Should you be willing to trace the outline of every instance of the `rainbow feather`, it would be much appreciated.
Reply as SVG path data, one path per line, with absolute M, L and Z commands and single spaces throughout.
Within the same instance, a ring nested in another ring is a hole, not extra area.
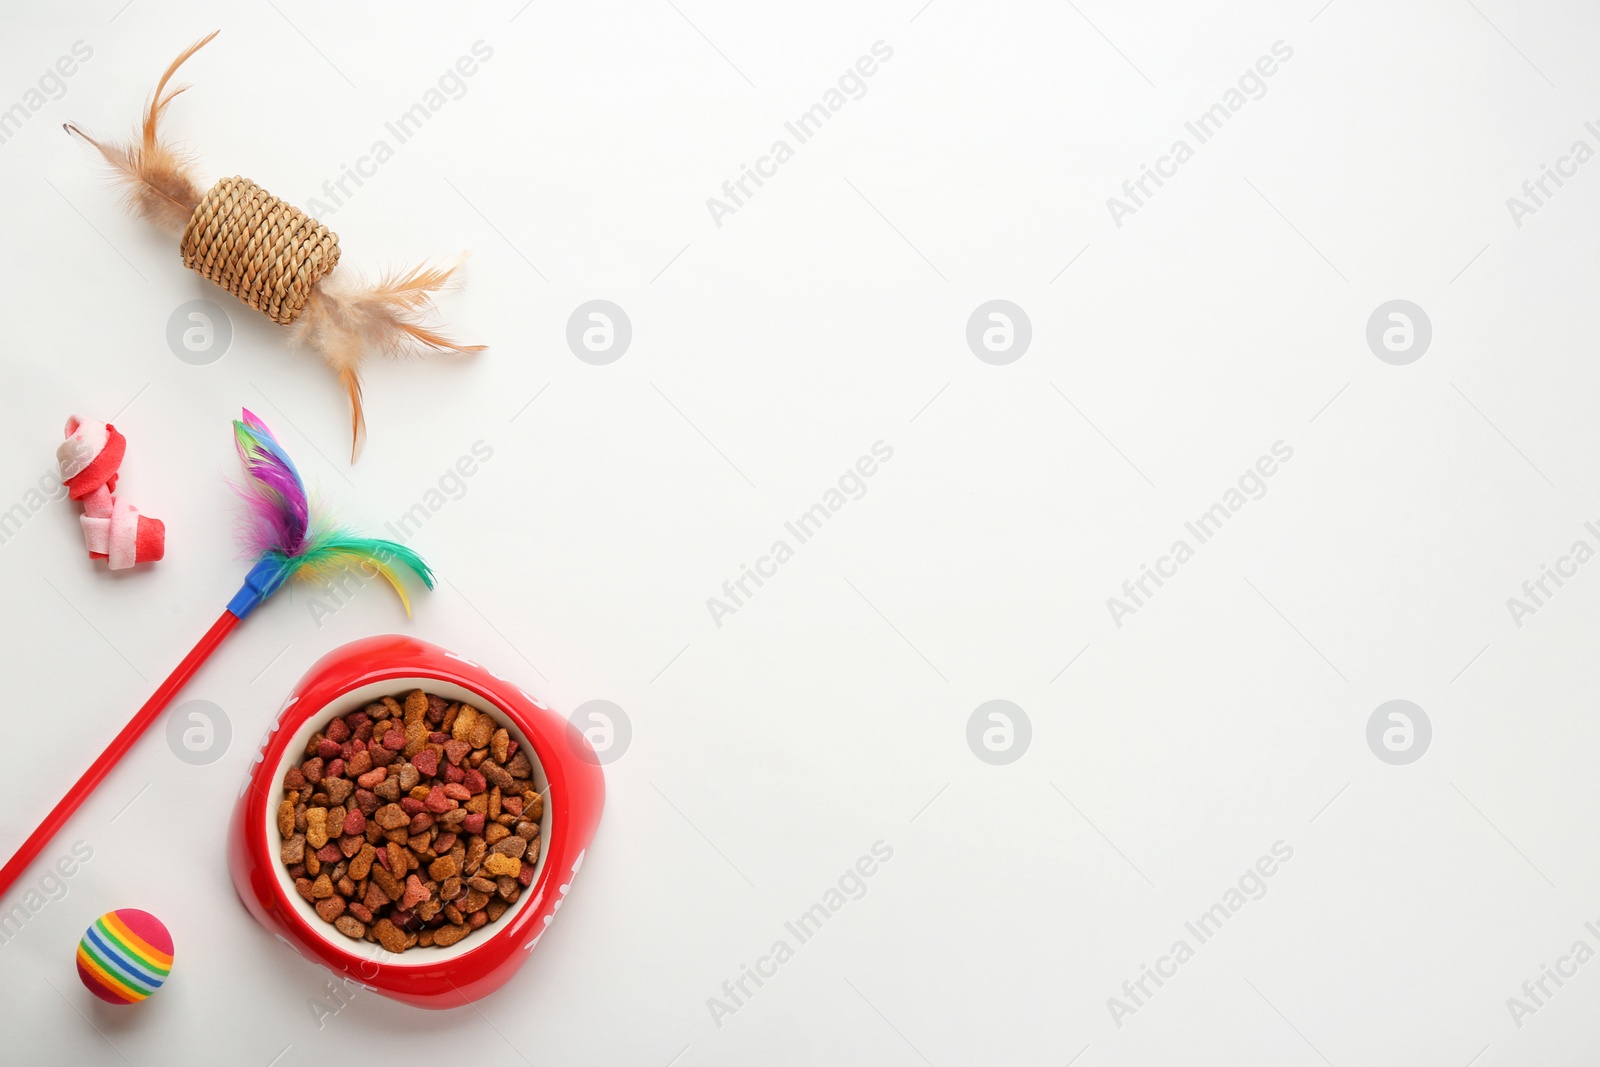
M 247 611 L 291 579 L 326 581 L 340 571 L 355 566 L 369 577 L 381 576 L 395 589 L 409 615 L 409 597 L 395 565 L 402 565 L 417 575 L 430 590 L 435 583 L 430 568 L 414 551 L 394 541 L 361 537 L 333 521 L 310 502 L 297 468 L 265 424 L 246 408 L 234 425 L 236 446 L 248 479 L 235 487 L 247 505 L 241 538 L 257 561 L 246 587 L 254 591 L 253 603 L 245 605 Z

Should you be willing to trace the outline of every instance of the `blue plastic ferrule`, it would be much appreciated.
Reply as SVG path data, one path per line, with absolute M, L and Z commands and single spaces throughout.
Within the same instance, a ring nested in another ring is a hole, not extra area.
M 248 573 L 244 583 L 227 605 L 227 611 L 242 620 L 282 585 L 284 580 L 282 562 L 271 557 L 257 562 Z

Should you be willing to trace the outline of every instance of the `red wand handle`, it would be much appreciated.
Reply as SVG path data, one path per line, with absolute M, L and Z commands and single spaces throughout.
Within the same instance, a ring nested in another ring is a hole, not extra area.
M 196 645 L 60 801 L 0 871 L 0 897 L 5 894 L 118 762 L 157 718 L 198 669 L 240 621 L 240 616 L 226 609 Z

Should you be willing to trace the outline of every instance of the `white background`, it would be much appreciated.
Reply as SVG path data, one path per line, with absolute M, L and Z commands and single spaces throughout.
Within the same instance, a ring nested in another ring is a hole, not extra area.
M 1582 4 L 1483 0 L 1078 4 L 637 2 L 611 6 L 105 2 L 10 8 L 0 35 L 0 108 L 16 103 L 79 40 L 94 54 L 0 149 L 4 309 L 0 511 L 27 499 L 70 411 L 114 419 L 130 440 L 121 492 L 170 530 L 165 562 L 118 577 L 85 560 L 72 503 L 49 503 L 0 547 L 0 620 L 10 733 L 0 846 L 17 844 L 217 614 L 245 571 L 231 544 L 231 418 L 243 404 L 263 416 L 342 516 L 375 532 L 413 506 L 480 439 L 495 454 L 411 541 L 446 579 L 409 620 L 380 588 L 319 619 L 306 589 L 281 595 L 244 624 L 184 694 L 224 709 L 233 740 L 212 764 L 179 761 L 158 725 L 47 854 L 83 840 L 94 856 L 0 951 L 7 1061 L 264 1064 L 468 1056 L 481 1063 L 1268 1064 L 1569 1064 L 1595 1056 L 1600 962 L 1590 962 L 1519 1028 L 1505 1002 L 1600 920 L 1597 664 L 1600 565 L 1590 565 L 1517 628 L 1505 603 L 1600 518 L 1594 349 L 1600 163 L 1587 166 L 1519 228 L 1505 203 L 1600 118 L 1596 12 Z M 603 827 L 559 920 L 515 980 L 474 1007 L 427 1014 L 362 991 L 331 1017 L 327 974 L 272 940 L 237 904 L 223 861 L 225 819 L 257 739 L 295 678 L 339 642 L 397 629 L 431 639 L 509 675 L 564 713 L 599 698 L 625 709 L 633 742 L 610 766 Z M 168 128 L 195 151 L 204 182 L 239 172 L 304 206 L 481 39 L 493 57 L 331 217 L 349 266 L 371 270 L 470 249 L 469 280 L 441 315 L 481 356 L 373 363 L 366 377 L 371 441 L 350 467 L 341 390 L 276 327 L 183 269 L 172 238 L 124 214 L 102 172 L 59 124 L 124 132 L 168 59 L 217 26 L 223 34 L 191 62 Z M 125 905 L 162 915 L 178 943 L 173 980 L 143 1007 L 103 1008 L 77 985 L 72 948 L 95 915 Z M 1140 612 L 1115 626 L 1106 603 L 1280 439 L 1294 457 Z M 738 612 L 715 626 L 705 604 L 880 439 L 894 458 Z M 706 1005 L 879 839 L 895 853 L 853 901 L 720 1028 Z M 894 56 L 747 204 L 717 227 L 705 203 L 881 39 Z M 1281 39 L 1294 55 L 1145 207 L 1115 226 L 1105 204 Z M 1294 858 L 1136 1014 L 1113 1022 L 1112 998 L 1280 839 Z M 1426 709 L 1434 739 L 1420 762 L 1391 767 L 1366 746 L 1368 716 L 1397 697 Z M 597 297 L 627 310 L 633 344 L 608 367 L 580 362 L 564 339 L 572 310 Z M 1397 297 L 1426 309 L 1433 345 L 1407 367 L 1380 362 L 1364 339 L 1372 310 Z M 173 309 L 200 298 L 228 309 L 232 347 L 208 367 L 180 362 L 165 339 Z M 980 362 L 964 340 L 973 309 L 998 297 L 1027 310 L 1033 343 L 1009 366 Z M 987 699 L 1015 701 L 1033 724 L 1023 758 L 993 767 L 967 748 L 967 718 Z

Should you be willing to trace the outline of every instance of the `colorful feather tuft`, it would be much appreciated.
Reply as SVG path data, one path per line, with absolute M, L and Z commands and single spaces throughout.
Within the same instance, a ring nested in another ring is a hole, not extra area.
M 246 409 L 241 420 L 234 421 L 235 442 L 248 479 L 236 487 L 247 506 L 242 535 L 246 547 L 258 561 L 252 583 L 263 598 L 291 579 L 326 581 L 342 570 L 354 567 L 371 577 L 382 576 L 396 591 L 409 615 L 409 598 L 396 565 L 412 570 L 430 590 L 435 583 L 430 568 L 414 551 L 399 543 L 382 539 L 360 537 L 319 511 L 310 501 L 297 468 L 262 420 Z

